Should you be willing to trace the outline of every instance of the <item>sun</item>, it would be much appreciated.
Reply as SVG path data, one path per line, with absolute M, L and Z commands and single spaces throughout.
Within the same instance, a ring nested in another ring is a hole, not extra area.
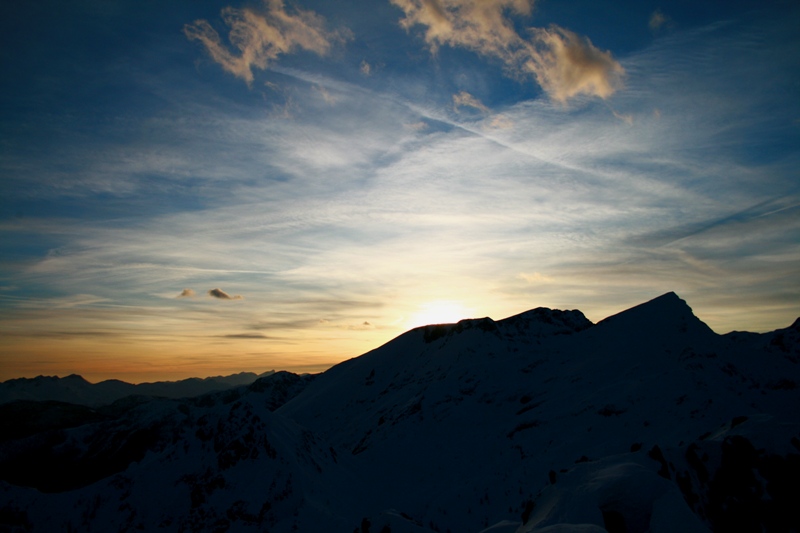
M 416 313 L 412 314 L 407 322 L 407 327 L 412 328 L 426 325 L 455 323 L 462 319 L 470 317 L 470 310 L 465 307 L 461 302 L 450 300 L 437 300 L 427 302 L 420 305 Z

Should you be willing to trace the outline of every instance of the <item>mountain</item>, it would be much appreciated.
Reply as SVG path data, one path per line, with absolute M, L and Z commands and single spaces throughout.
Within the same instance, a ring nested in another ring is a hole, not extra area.
M 152 399 L 124 406 L 100 419 L 79 426 L 33 432 L 0 444 L 0 521 L 9 529 L 44 531 L 60 529 L 199 531 L 467 532 L 504 533 L 546 532 L 799 531 L 800 471 L 800 323 L 766 334 L 738 332 L 718 336 L 677 295 L 670 293 L 593 324 L 578 311 L 536 309 L 500 321 L 484 318 L 414 329 L 376 349 L 312 377 L 278 373 L 245 386 L 186 400 Z
M 55 401 L 95 407 L 106 405 L 126 396 L 135 395 L 174 398 L 190 397 L 252 383 L 259 378 L 269 375 L 275 371 L 269 371 L 258 375 L 251 372 L 243 372 L 227 376 L 219 376 L 204 378 L 193 378 L 172 382 L 161 382 L 133 384 L 118 380 L 108 380 L 93 384 L 78 375 L 74 374 L 61 378 L 54 376 L 39 376 L 35 378 L 17 378 L 0 383 L 0 404 L 18 400 L 41 401 Z

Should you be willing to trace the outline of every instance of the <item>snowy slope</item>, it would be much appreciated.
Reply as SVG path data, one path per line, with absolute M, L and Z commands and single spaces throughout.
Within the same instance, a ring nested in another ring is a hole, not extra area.
M 18 527 L 35 527 L 36 531 L 80 530 L 85 531 L 171 530 L 176 531 L 227 530 L 231 528 L 240 531 L 284 531 L 322 521 L 336 523 L 336 494 L 329 495 L 326 488 L 348 479 L 331 448 L 322 445 L 311 433 L 270 410 L 307 385 L 308 379 L 283 372 L 245 389 L 208 395 L 194 401 L 152 400 L 134 407 L 119 419 L 97 425 L 82 426 L 55 436 L 44 436 L 53 441 L 49 457 L 43 445 L 40 451 L 50 476 L 33 476 L 28 481 L 39 486 L 43 492 L 2 483 L 0 490 L 4 519 L 16 519 Z M 3 449 L 4 454 L 17 453 L 16 461 L 26 461 L 25 452 Z M 35 437 L 26 439 L 21 447 L 29 449 L 38 445 Z M 100 478 L 92 483 L 86 472 Z
M 580 312 L 537 309 L 504 320 L 478 319 L 414 329 L 375 350 L 334 367 L 311 380 L 283 373 L 248 387 L 187 401 L 152 401 L 131 407 L 123 417 L 67 430 L 60 449 L 78 449 L 77 457 L 90 466 L 95 453 L 134 440 L 137 431 L 151 431 L 138 448 L 143 455 L 93 482 L 49 495 L 5 483 L 0 486 L 0 517 L 43 530 L 69 522 L 80 530 L 115 530 L 139 524 L 149 530 L 223 530 L 408 532 L 653 531 L 729 531 L 735 523 L 740 531 L 784 531 L 799 518 L 789 510 L 799 498 L 800 460 L 800 321 L 774 333 L 717 335 L 697 318 L 683 300 L 670 293 L 592 325 Z M 36 435 L 0 447 L 0 460 L 11 449 L 44 437 Z M 147 503 L 151 494 L 159 494 L 159 508 Z M 286 493 L 287 479 L 292 479 L 291 496 Z
M 332 369 L 279 411 L 351 453 L 380 489 L 369 502 L 372 514 L 391 508 L 401 509 L 420 522 L 455 531 L 475 531 L 504 520 L 520 522 L 527 504 L 550 480 L 549 473 L 572 469 L 577 461 L 621 455 L 643 455 L 654 446 L 677 449 L 738 416 L 768 416 L 797 430 L 798 389 L 797 336 L 793 342 L 794 355 L 774 348 L 773 338 L 790 333 L 732 338 L 718 336 L 692 314 L 690 307 L 671 293 L 590 326 L 578 313 L 540 310 L 499 322 L 484 319 L 447 327 L 417 329 L 376 350 Z

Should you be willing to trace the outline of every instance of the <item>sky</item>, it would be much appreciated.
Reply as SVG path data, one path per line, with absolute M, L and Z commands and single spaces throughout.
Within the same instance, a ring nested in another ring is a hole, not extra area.
M 800 4 L 794 1 L 508 0 L 305 0 L 29 1 L 0 5 L 0 379 L 79 373 L 91 381 L 114 378 L 137 382 L 277 369 L 314 373 L 379 346 L 414 326 L 487 316 L 499 319 L 538 307 L 582 310 L 593 322 L 673 290 L 715 331 L 768 331 L 789 326 L 800 313 Z

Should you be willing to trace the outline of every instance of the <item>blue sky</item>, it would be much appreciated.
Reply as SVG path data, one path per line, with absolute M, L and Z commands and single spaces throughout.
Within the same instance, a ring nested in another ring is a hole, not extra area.
M 277 368 L 313 372 L 369 350 L 416 325 L 475 316 L 505 317 L 538 306 L 582 310 L 593 321 L 668 291 L 676 291 L 715 331 L 768 330 L 788 326 L 800 313 L 800 10 L 796 2 L 650 2 L 407 0 L 284 3 L 258 2 L 24 2 L 3 4 L 0 18 L 0 378 L 77 372 L 95 380 L 110 377 L 139 381 Z

